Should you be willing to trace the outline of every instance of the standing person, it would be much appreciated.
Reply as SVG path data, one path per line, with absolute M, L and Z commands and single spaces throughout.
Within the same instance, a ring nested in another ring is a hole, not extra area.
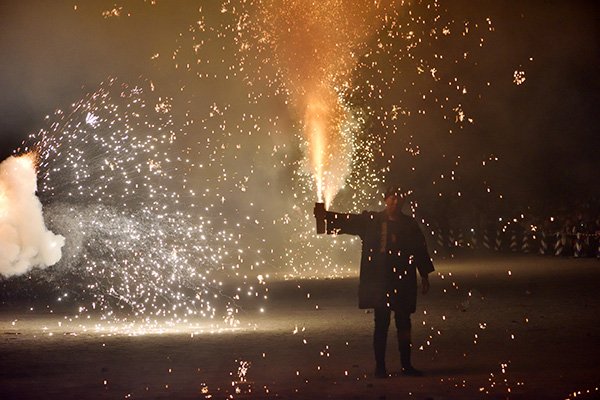
M 388 377 L 385 361 L 386 346 L 391 314 L 394 310 L 394 315 L 403 374 L 411 376 L 423 376 L 422 372 L 413 367 L 411 361 L 411 325 L 410 314 L 416 311 L 417 285 L 417 269 L 421 278 L 423 295 L 429 290 L 428 274 L 435 270 L 428 253 L 424 237 L 416 221 L 400 211 L 408 194 L 403 192 L 397 187 L 390 187 L 385 192 L 385 210 L 378 212 L 369 212 L 365 211 L 361 214 L 348 214 L 325 211 L 323 207 L 315 207 L 314 213 L 318 225 L 325 221 L 327 234 L 347 234 L 358 235 L 362 240 L 362 249 L 359 285 L 359 309 L 374 309 L 374 329 L 373 344 L 376 364 L 375 376 L 381 378 Z

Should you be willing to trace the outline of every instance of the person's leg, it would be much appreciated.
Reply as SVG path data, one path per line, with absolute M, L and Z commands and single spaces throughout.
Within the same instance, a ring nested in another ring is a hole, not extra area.
M 374 313 L 374 328 L 373 343 L 376 365 L 375 375 L 378 377 L 386 377 L 387 374 L 385 362 L 385 357 L 387 338 L 389 328 L 391 312 L 389 308 L 385 307 L 375 308 Z
M 410 313 L 406 313 L 401 311 L 396 311 L 394 314 L 397 331 L 398 341 L 398 346 L 400 353 L 402 368 L 402 373 L 408 375 L 420 376 L 422 373 L 414 368 L 411 361 L 411 324 Z

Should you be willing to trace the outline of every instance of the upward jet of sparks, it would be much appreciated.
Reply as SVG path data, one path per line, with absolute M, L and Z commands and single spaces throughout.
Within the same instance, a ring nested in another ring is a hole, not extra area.
M 384 2 L 362 2 L 352 3 L 330 0 L 317 3 L 306 0 L 272 0 L 264 6 L 266 31 L 269 38 L 293 104 L 303 119 L 303 130 L 307 145 L 307 161 L 316 186 L 318 200 L 329 205 L 344 183 L 351 170 L 354 133 L 351 129 L 352 113 L 344 102 L 342 88 L 351 86 L 351 75 L 357 64 L 356 51 L 367 46 L 367 41 L 382 24 L 384 14 L 391 6 Z
M 327 93 L 325 88 L 320 91 L 326 94 L 317 92 L 308 97 L 308 101 L 304 118 L 305 125 L 304 129 L 308 144 L 308 157 L 316 184 L 318 201 L 323 202 L 328 206 L 337 192 L 337 184 L 333 182 L 336 175 L 332 173 L 331 164 L 335 163 L 341 166 L 349 162 L 349 160 L 340 160 L 346 153 L 344 148 L 331 148 L 338 143 L 343 143 L 343 139 L 339 137 L 340 133 L 338 126 L 341 117 L 338 104 L 329 104 L 333 102 L 326 97 L 333 97 L 331 93 Z

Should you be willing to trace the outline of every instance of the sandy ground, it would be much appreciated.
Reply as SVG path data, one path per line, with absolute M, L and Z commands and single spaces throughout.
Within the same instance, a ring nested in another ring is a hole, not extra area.
M 373 314 L 356 308 L 356 279 L 272 282 L 265 312 L 249 307 L 241 314 L 241 328 L 216 330 L 208 326 L 191 330 L 183 328 L 132 336 L 124 332 L 109 334 L 66 322 L 63 315 L 22 308 L 0 308 L 0 399 L 237 399 L 256 398 L 315 399 L 600 399 L 600 261 L 593 259 L 578 260 L 532 256 L 527 257 L 469 258 L 437 262 L 437 276 L 433 276 L 431 293 L 420 298 L 417 313 L 413 315 L 413 364 L 426 372 L 426 377 L 410 378 L 399 375 L 399 357 L 395 348 L 395 332 L 391 328 L 388 343 L 388 367 L 393 376 L 386 380 L 374 379 L 371 340 Z

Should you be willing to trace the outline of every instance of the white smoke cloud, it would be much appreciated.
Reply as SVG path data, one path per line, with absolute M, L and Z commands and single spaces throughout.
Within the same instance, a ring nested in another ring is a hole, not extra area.
M 65 243 L 65 238 L 60 235 L 56 235 L 47 229 L 44 222 L 42 211 L 42 205 L 36 195 L 37 185 L 36 172 L 33 155 L 25 155 L 18 157 L 10 157 L 0 163 L 0 275 L 7 277 L 22 274 L 37 266 L 42 268 L 53 265 L 59 261 L 62 255 L 61 249 Z

